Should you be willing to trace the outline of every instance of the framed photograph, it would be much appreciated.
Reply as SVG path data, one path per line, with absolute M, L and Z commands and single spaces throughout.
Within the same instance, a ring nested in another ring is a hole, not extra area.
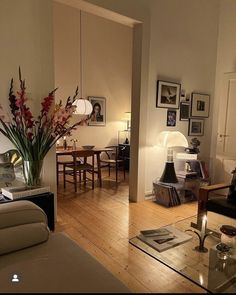
M 210 95 L 206 94 L 204 94 L 192 93 L 191 100 L 191 117 L 202 117 L 206 118 L 209 117 L 210 98 Z
M 167 108 L 179 109 L 180 92 L 181 88 L 181 84 L 170 82 L 169 82 L 158 80 L 157 83 L 156 105 L 156 107 Z
M 88 125 L 91 126 L 105 126 L 106 120 L 106 99 L 103 97 L 101 97 L 89 96 L 88 99 L 91 103 L 93 107 L 93 110 L 89 117 L 88 121 Z
M 180 121 L 188 121 L 190 116 L 190 103 L 187 101 L 181 101 L 180 104 L 180 115 L 179 117 Z
M 204 119 L 200 119 L 190 118 L 189 121 L 188 135 L 191 136 L 203 136 L 204 134 Z
M 176 110 L 167 110 L 167 126 L 172 127 L 176 126 Z

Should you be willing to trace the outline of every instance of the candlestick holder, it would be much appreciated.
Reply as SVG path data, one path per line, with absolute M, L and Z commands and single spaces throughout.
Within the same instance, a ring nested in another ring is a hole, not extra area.
M 196 245 L 195 250 L 199 252 L 206 253 L 208 252 L 208 250 L 205 246 L 204 248 L 204 244 L 206 237 L 207 237 L 213 234 L 213 232 L 211 231 L 203 235 L 203 236 L 196 231 L 191 229 L 188 229 L 184 231 L 187 231 L 185 232 L 189 231 L 193 232 L 198 236 L 199 240 L 199 246 L 197 246 Z

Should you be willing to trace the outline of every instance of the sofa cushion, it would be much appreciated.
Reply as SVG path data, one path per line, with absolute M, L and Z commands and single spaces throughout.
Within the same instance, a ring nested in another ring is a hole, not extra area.
M 35 245 L 39 244 L 48 240 L 49 234 L 49 230 L 46 224 L 44 223 L 34 223 L 30 224 L 26 224 L 5 228 L 0 229 L 0 255 L 12 252 L 26 248 Z
M 9 254 L 1 256 L 0 263 L 0 275 L 1 279 L 0 288 L 0 293 L 54 293 L 129 293 L 129 290 L 102 265 L 72 240 L 63 234 L 59 233 L 51 233 L 48 241 L 39 245 Z M 11 281 L 13 274 L 17 274 L 20 281 L 14 284 Z
M 36 205 L 29 201 L 22 200 L 22 201 L 3 203 L 5 204 L 0 204 L 0 229 L 17 226 L 19 225 L 35 223 L 46 223 L 47 225 L 47 217 L 43 210 Z

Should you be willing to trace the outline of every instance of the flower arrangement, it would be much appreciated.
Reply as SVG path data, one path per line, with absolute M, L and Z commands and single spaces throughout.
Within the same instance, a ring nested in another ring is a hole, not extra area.
M 0 128 L 0 132 L 10 140 L 19 152 L 23 160 L 28 162 L 29 169 L 36 170 L 35 172 L 31 171 L 31 179 L 26 179 L 26 183 L 30 185 L 37 185 L 38 180 L 41 169 L 43 159 L 51 148 L 62 136 L 67 135 L 81 123 L 80 121 L 73 125 L 69 124 L 71 118 L 76 109 L 76 105 L 73 104 L 77 98 L 78 94 L 78 86 L 73 97 L 68 97 L 65 106 L 62 105 L 62 101 L 56 104 L 54 95 L 57 89 L 57 88 L 50 92 L 47 97 L 43 98 L 39 115 L 35 119 L 27 103 L 27 97 L 25 80 L 22 80 L 21 75 L 21 71 L 19 68 L 19 76 L 20 88 L 15 95 L 13 88 L 13 79 L 11 79 L 9 94 L 10 116 L 0 116 L 1 127 Z M 37 169 L 37 166 L 36 162 L 41 162 Z M 24 171 L 27 165 L 24 165 Z

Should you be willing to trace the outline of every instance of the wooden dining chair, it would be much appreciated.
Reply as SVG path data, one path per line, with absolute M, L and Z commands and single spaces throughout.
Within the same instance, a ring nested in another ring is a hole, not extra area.
M 59 184 L 59 176 L 62 172 L 63 175 L 65 167 L 63 167 L 67 164 L 73 164 L 73 160 L 71 159 L 70 161 L 66 160 L 68 161 L 64 160 L 58 160 L 59 157 L 57 155 L 56 167 L 57 187 Z M 60 170 L 60 168 L 62 165 L 62 170 Z
M 71 163 L 65 164 L 63 168 L 63 174 L 64 188 L 66 188 L 66 182 L 74 183 L 74 187 L 76 193 L 77 191 L 78 178 L 79 176 L 79 183 L 84 182 L 84 186 L 85 184 L 86 186 L 87 180 L 92 180 L 92 189 L 94 189 L 94 151 L 86 150 L 82 150 L 80 151 L 73 151 L 72 154 L 73 162 Z M 87 172 L 91 173 L 93 179 L 89 179 L 86 174 Z M 67 179 L 66 176 L 68 175 L 73 177 L 73 181 Z M 90 163 L 89 164 L 88 159 L 90 159 Z M 83 179 L 82 181 L 82 177 L 83 175 Z
M 111 172 L 111 168 L 115 168 L 116 178 L 116 182 L 118 182 L 118 173 L 120 166 L 121 165 L 122 165 L 124 178 L 125 180 L 125 162 L 123 159 L 119 159 L 119 146 L 108 146 L 105 148 L 112 149 L 112 151 L 106 151 L 104 152 L 106 156 L 101 158 L 101 168 L 108 167 L 109 175 L 110 177 Z

